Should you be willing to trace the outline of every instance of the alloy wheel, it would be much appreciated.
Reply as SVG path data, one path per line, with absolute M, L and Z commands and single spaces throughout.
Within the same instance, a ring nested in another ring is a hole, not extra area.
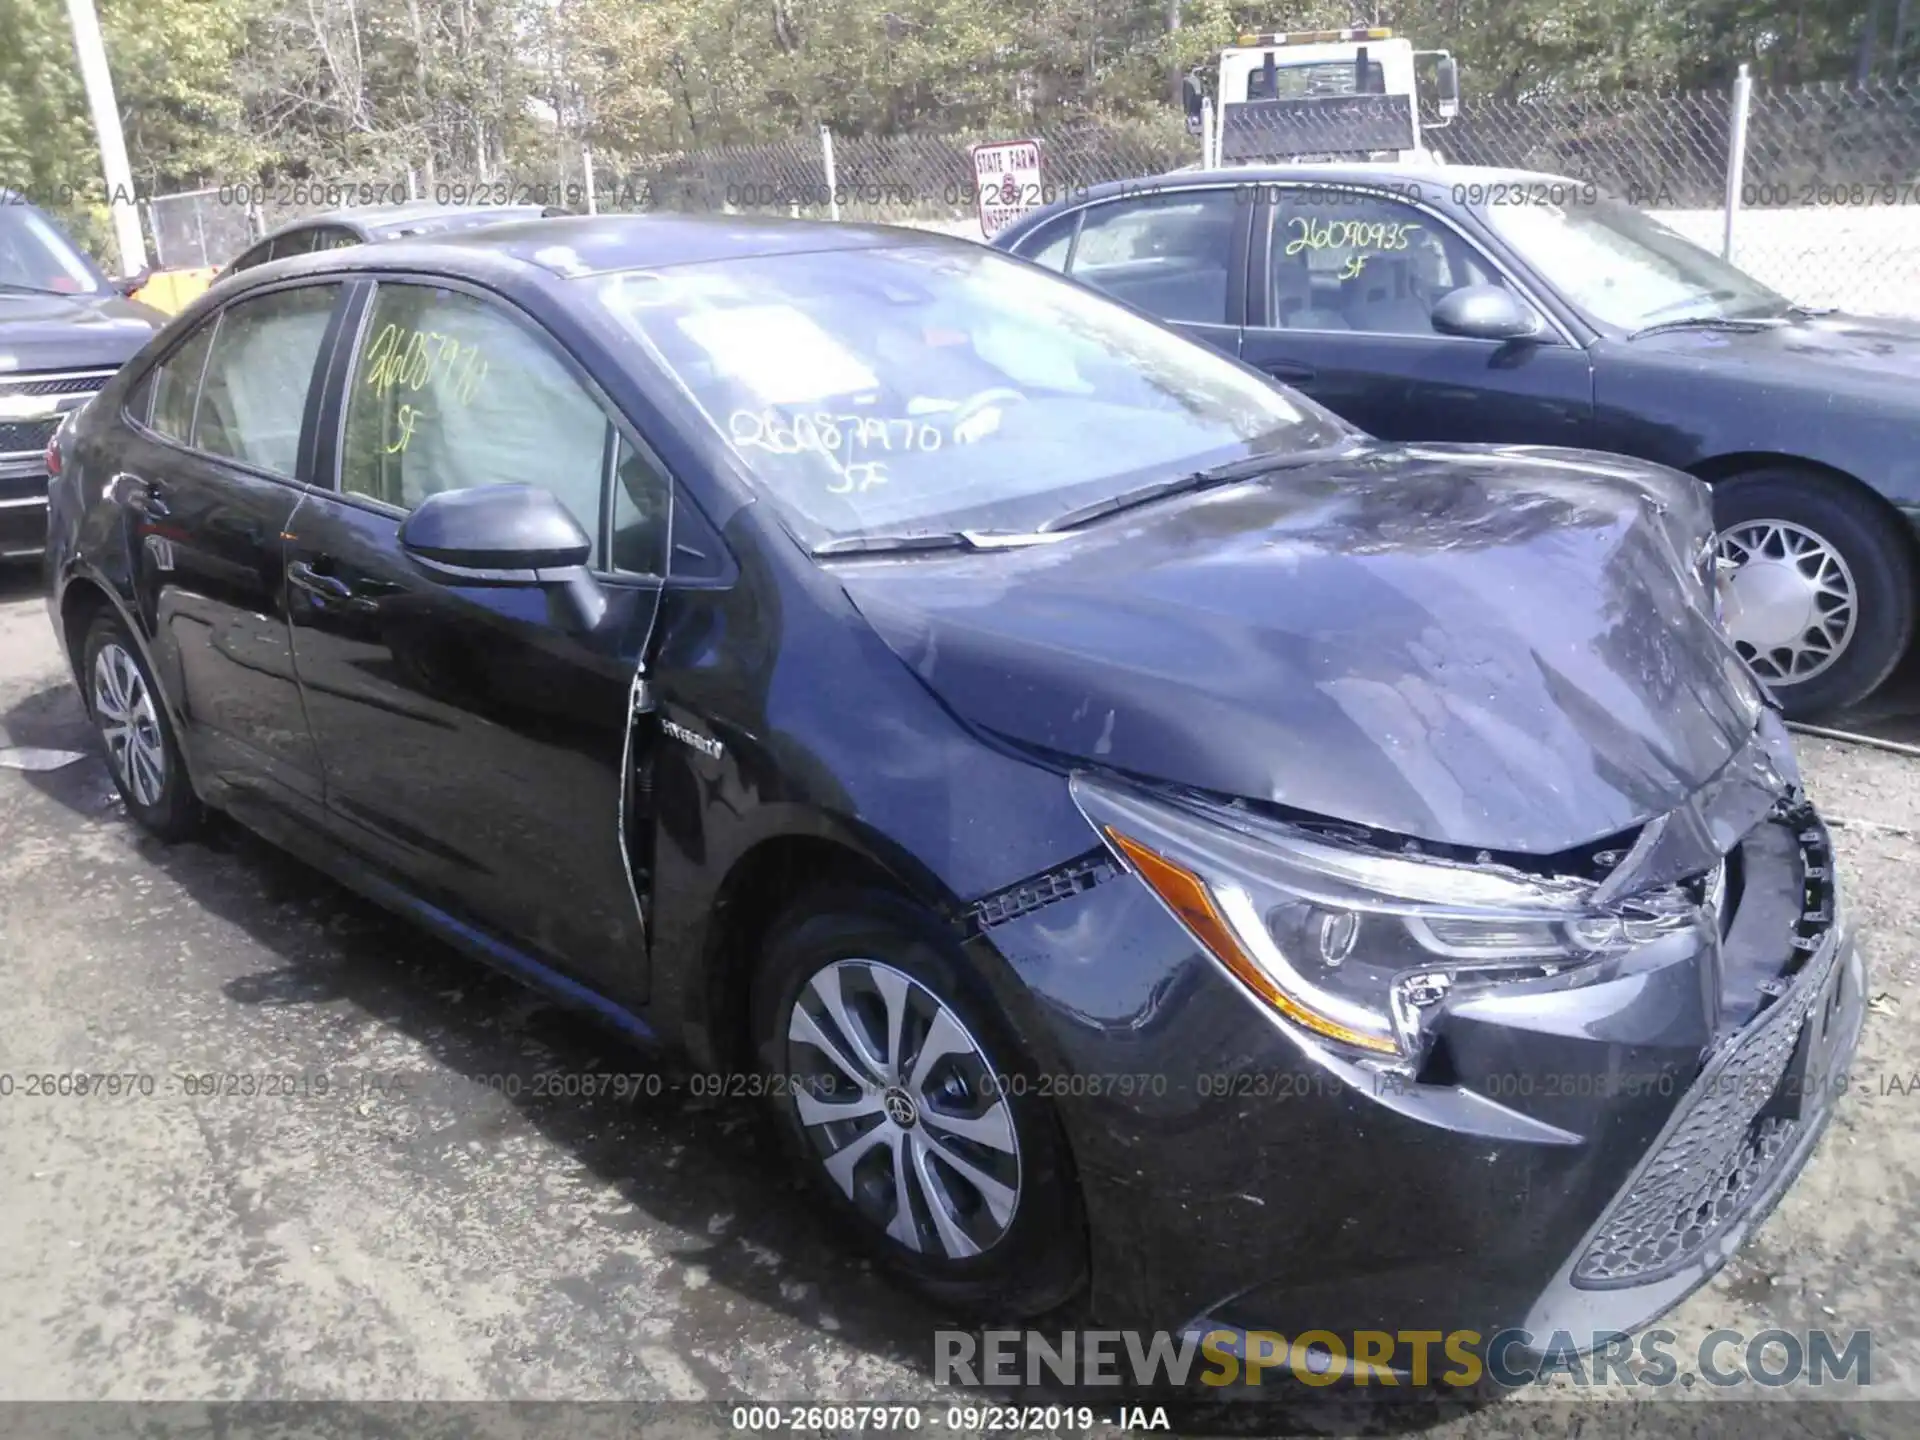
M 110 641 L 99 648 L 93 668 L 92 698 L 95 715 L 114 773 L 134 801 L 145 808 L 158 804 L 167 782 L 167 756 L 154 698 L 134 659 L 121 644 Z
M 1724 595 L 1725 626 L 1738 651 L 1763 681 L 1782 685 L 1804 682 L 1830 669 L 1849 645 L 1857 625 L 1857 593 L 1854 578 L 1842 555 L 1818 533 L 1790 521 L 1757 518 L 1730 526 L 1718 535 L 1717 552 L 1721 563 L 1732 571 Z
M 786 1025 L 792 1102 L 816 1156 L 833 1183 L 869 1221 L 909 1251 L 947 1260 L 965 1260 L 990 1250 L 1010 1229 L 1020 1202 L 1020 1150 L 1009 1100 L 982 1046 L 951 1007 L 913 977 L 877 961 L 846 958 L 823 967 L 802 987 L 791 1006 Z

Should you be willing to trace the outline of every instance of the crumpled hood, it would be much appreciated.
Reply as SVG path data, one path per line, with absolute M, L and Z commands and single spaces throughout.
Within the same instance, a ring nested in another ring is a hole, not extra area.
M 88 295 L 47 295 L 0 292 L 0 378 L 19 373 L 116 367 L 139 351 L 167 319 L 150 307 L 114 294 Z
M 843 562 L 835 570 L 855 604 L 899 657 L 962 718 L 1012 740 L 1143 777 L 1256 799 L 1436 842 L 1545 856 L 1614 834 L 1669 810 L 1721 768 L 1754 729 L 1758 690 L 1712 626 L 1705 589 L 1690 565 L 1711 525 L 1703 486 L 1660 466 L 1572 450 L 1385 446 L 1118 515 L 1055 543 L 1014 550 Z

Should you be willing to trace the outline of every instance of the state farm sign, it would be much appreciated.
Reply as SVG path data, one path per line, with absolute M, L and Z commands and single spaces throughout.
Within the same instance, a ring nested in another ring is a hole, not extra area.
M 981 229 L 990 238 L 1020 215 L 1042 204 L 1041 161 L 1040 141 L 1034 139 L 977 144 L 971 148 Z

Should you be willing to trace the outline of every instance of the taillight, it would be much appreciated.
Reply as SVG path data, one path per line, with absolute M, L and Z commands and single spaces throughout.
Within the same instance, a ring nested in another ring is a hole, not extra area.
M 45 466 L 49 477 L 58 477 L 61 473 L 61 455 L 58 431 L 49 440 L 45 454 Z

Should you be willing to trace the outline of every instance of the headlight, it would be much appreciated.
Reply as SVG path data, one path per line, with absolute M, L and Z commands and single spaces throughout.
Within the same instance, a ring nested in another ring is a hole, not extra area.
M 1423 1016 L 1458 988 L 1542 976 L 1625 953 L 1698 924 L 1699 909 L 1683 890 L 1668 891 L 1607 913 L 1590 906 L 1594 885 L 1585 880 L 1535 877 L 1513 869 L 1386 853 L 1345 844 L 1237 811 L 1162 798 L 1081 773 L 1070 784 L 1077 805 L 1118 856 L 1225 969 L 1287 1020 L 1317 1035 L 1379 1055 L 1414 1058 L 1423 1047 Z

